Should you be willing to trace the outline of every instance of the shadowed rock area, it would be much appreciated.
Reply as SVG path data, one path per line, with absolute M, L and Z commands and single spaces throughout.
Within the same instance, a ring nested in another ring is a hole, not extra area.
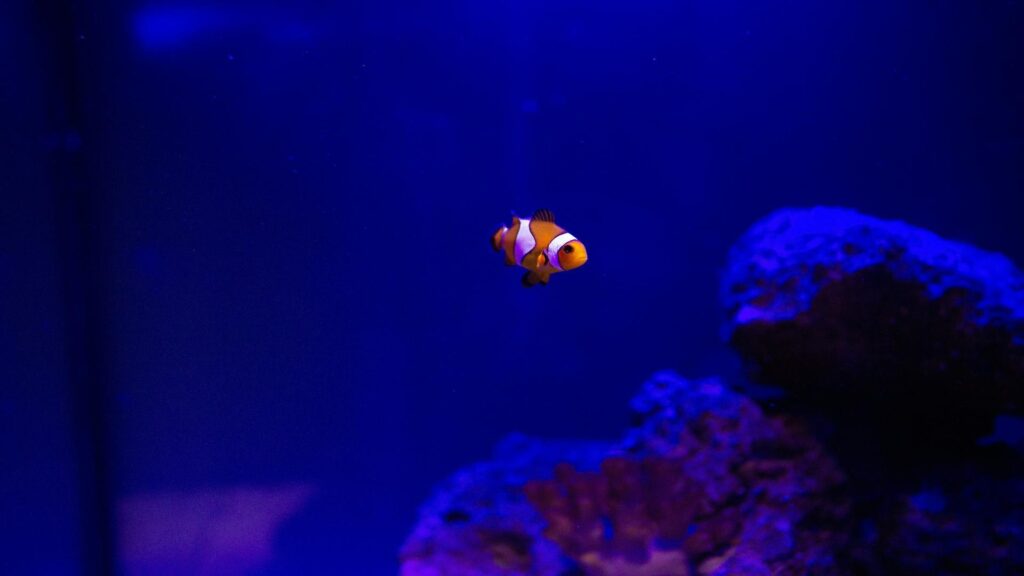
M 721 292 L 729 316 L 728 339 L 748 364 L 753 380 L 787 389 L 798 402 L 874 424 L 888 440 L 922 448 L 941 446 L 941 452 L 960 451 L 991 430 L 993 418 L 1001 412 L 1020 412 L 1024 402 L 1024 276 L 1004 257 L 950 241 L 902 223 L 882 221 L 847 210 L 819 208 L 804 211 L 782 210 L 755 225 L 733 248 Z M 907 446 L 895 446 L 902 459 L 908 451 Z
M 817 208 L 779 211 L 755 225 L 732 250 L 721 294 L 728 313 L 727 339 L 746 362 L 751 380 L 783 389 L 787 395 L 772 402 L 773 410 L 799 416 L 811 424 L 847 473 L 854 499 L 853 515 L 860 528 L 851 552 L 869 573 L 932 574 L 1024 574 L 1024 505 L 1020 454 L 999 443 L 982 447 L 977 440 L 990 432 L 997 414 L 1020 413 L 1024 398 L 1024 275 L 1004 257 L 951 241 L 900 222 L 883 221 L 848 210 Z

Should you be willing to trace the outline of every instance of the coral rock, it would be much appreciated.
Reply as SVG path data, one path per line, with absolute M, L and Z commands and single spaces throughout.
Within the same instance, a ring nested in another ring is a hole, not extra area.
M 900 222 L 884 221 L 839 208 L 779 211 L 755 225 L 732 249 L 721 296 L 730 318 L 725 330 L 731 343 L 749 363 L 754 380 L 785 388 L 801 401 L 858 419 L 862 426 L 881 428 L 884 443 L 903 442 L 895 451 L 902 457 L 913 446 L 934 446 L 954 454 L 988 431 L 997 413 L 1020 411 L 1024 404 L 1024 275 L 1005 257 L 947 240 Z
M 589 574 L 598 576 L 616 574 L 842 574 L 835 559 L 845 546 L 847 504 L 843 490 L 843 475 L 805 430 L 786 419 L 765 416 L 753 402 L 727 389 L 717 380 L 689 381 L 661 372 L 645 386 L 643 393 L 633 402 L 635 427 L 596 472 L 578 472 L 563 466 L 553 479 L 528 483 L 526 493 L 548 523 L 544 533 Z
M 753 380 L 783 388 L 786 394 L 768 405 L 809 422 L 846 472 L 852 501 L 851 519 L 859 528 L 846 549 L 844 566 L 866 574 L 1024 574 L 1024 489 L 1021 456 L 1005 446 L 980 446 L 978 442 L 1000 413 L 1019 413 L 1024 405 L 1024 277 L 1005 257 L 951 241 L 900 222 L 883 221 L 842 209 L 782 210 L 754 226 L 733 248 L 721 295 L 730 315 L 726 335 L 748 364 Z
M 802 428 L 783 418 L 767 417 L 755 404 L 713 380 L 689 381 L 667 372 L 656 375 L 633 403 L 635 426 L 617 446 L 555 444 L 517 439 L 492 462 L 475 466 L 454 476 L 422 511 L 421 520 L 402 551 L 403 576 L 533 575 L 670 576 L 745 574 L 842 574 L 836 559 L 847 542 L 847 510 L 843 475 Z
M 596 467 L 608 445 L 562 442 L 543 442 L 516 435 L 507 439 L 496 451 L 494 460 L 467 468 L 440 486 L 436 494 L 421 510 L 419 522 L 400 552 L 401 576 L 555 576 L 563 573 L 567 564 L 557 546 L 541 536 L 543 520 L 524 497 L 522 487 L 527 480 L 550 477 L 558 463 L 570 463 L 581 468 Z

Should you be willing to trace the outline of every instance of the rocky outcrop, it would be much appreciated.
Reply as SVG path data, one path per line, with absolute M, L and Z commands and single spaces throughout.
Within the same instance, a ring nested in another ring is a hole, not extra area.
M 958 456 L 989 430 L 998 413 L 1020 411 L 1024 405 L 1024 275 L 1002 256 L 947 240 L 900 222 L 883 221 L 848 210 L 817 208 L 779 211 L 755 225 L 732 249 L 722 285 L 722 298 L 729 317 L 726 330 L 729 341 L 747 362 L 753 380 L 787 389 L 792 399 L 834 417 L 857 419 L 861 427 L 879 431 L 874 441 L 883 448 L 890 447 L 898 463 L 908 457 Z
M 859 526 L 848 554 L 862 572 L 873 574 L 1024 574 L 1024 504 L 1021 455 L 1004 445 L 979 445 L 999 414 L 1021 412 L 1024 393 L 1024 275 L 1005 257 L 944 239 L 901 222 L 884 221 L 841 208 L 779 211 L 755 225 L 733 248 L 722 286 L 722 298 L 729 316 L 726 328 L 727 339 L 746 361 L 751 380 L 783 389 L 786 395 L 772 402 L 776 410 L 813 422 L 816 433 L 847 473 L 853 500 L 852 517 Z
M 659 373 L 633 402 L 635 425 L 622 443 L 604 451 L 600 458 L 565 452 L 561 458 L 550 458 L 560 450 L 535 442 L 511 461 L 502 459 L 461 472 L 423 511 L 421 522 L 403 550 L 404 575 L 535 574 L 649 575 L 728 574 L 844 574 L 836 558 L 845 545 L 847 508 L 841 472 L 802 427 L 784 418 L 767 416 L 752 402 L 732 392 L 716 380 L 689 381 L 669 373 Z

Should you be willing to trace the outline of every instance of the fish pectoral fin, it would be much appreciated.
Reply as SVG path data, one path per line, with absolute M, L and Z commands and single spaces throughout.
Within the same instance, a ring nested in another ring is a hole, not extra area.
M 543 265 L 541 258 L 543 257 L 543 253 L 529 253 L 522 259 L 521 266 L 532 271 L 537 271 L 541 269 Z
M 548 261 L 546 254 L 542 253 L 537 256 L 535 265 L 535 269 L 539 269 L 547 265 Z

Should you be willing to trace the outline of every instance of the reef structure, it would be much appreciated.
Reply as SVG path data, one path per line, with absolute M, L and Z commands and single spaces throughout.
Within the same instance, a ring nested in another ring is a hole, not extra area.
M 954 457 L 990 431 L 994 417 L 1001 413 L 1020 413 L 1024 406 L 1024 276 L 1006 257 L 946 239 L 902 222 L 881 220 L 846 209 L 819 207 L 808 210 L 780 210 L 754 225 L 732 248 L 720 295 L 728 315 L 725 337 L 747 362 L 751 379 L 788 390 L 793 398 L 835 416 L 848 416 L 875 424 L 887 439 L 915 446 L 935 446 Z M 895 453 L 901 461 L 909 450 L 897 445 Z
M 605 448 L 598 458 L 588 449 L 565 447 L 561 458 L 551 458 L 561 450 L 539 441 L 519 441 L 527 448 L 460 472 L 422 510 L 420 522 L 402 551 L 402 576 L 499 574 L 549 576 L 587 575 L 668 576 L 746 574 L 844 574 L 836 557 L 846 545 L 848 508 L 843 475 L 815 441 L 798 424 L 782 417 L 767 417 L 757 405 L 713 379 L 692 381 L 665 371 L 655 376 L 632 403 L 635 426 L 619 444 Z
M 609 444 L 543 441 L 513 434 L 495 449 L 493 459 L 463 469 L 439 486 L 431 500 L 421 508 L 419 521 L 400 552 L 401 576 L 514 576 L 563 574 L 565 562 L 555 543 L 543 537 L 543 519 L 524 497 L 523 486 L 529 481 L 551 477 L 556 465 L 567 465 L 585 469 L 596 469 L 602 456 L 609 448 Z
M 786 395 L 773 401 L 774 409 L 813 422 L 815 431 L 847 474 L 854 503 L 853 516 L 859 527 L 850 555 L 860 561 L 860 572 L 875 574 L 1024 574 L 1024 465 L 1020 453 L 999 442 L 981 442 L 999 414 L 1020 414 L 1024 405 L 1024 275 L 1006 257 L 944 238 L 902 222 L 881 220 L 846 209 L 820 207 L 806 210 L 781 210 L 756 223 L 732 249 L 720 293 L 728 317 L 724 336 L 745 360 L 751 380 L 782 389 Z

